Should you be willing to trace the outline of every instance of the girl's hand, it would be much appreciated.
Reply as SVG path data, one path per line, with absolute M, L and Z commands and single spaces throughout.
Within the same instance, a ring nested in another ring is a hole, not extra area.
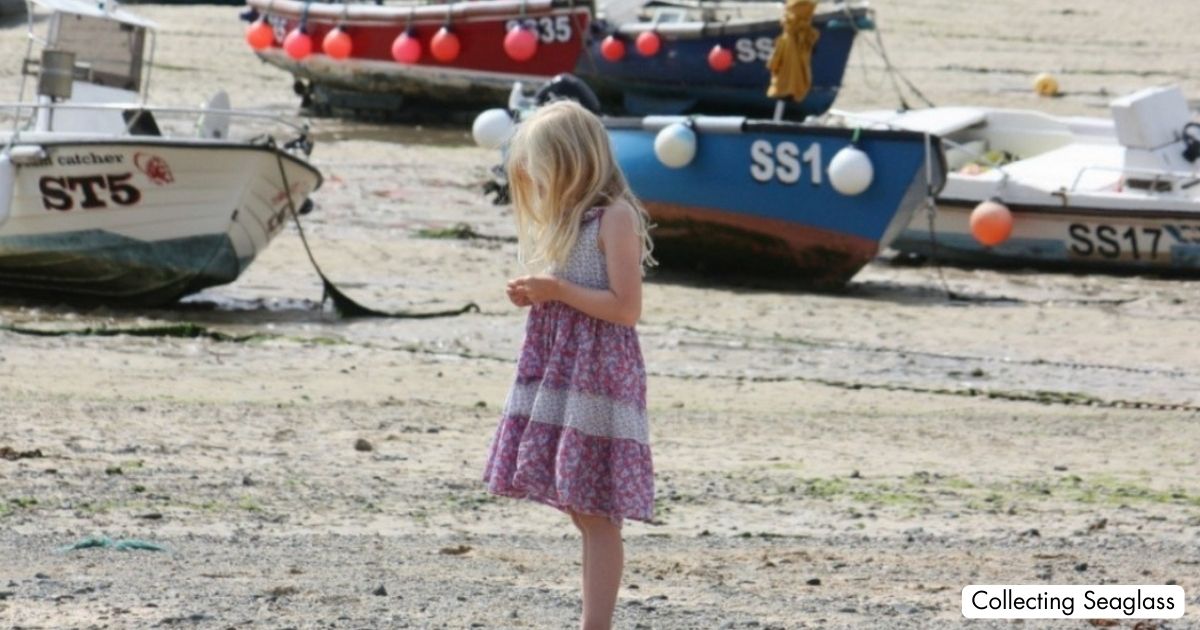
M 525 276 L 515 279 L 510 284 L 530 302 L 534 304 L 541 304 L 545 302 L 558 300 L 561 290 L 560 280 L 550 275 Z
M 511 302 L 518 307 L 526 307 L 531 305 L 532 303 L 522 290 L 518 289 L 515 284 L 517 280 L 510 280 L 507 284 L 506 289 L 506 293 Z

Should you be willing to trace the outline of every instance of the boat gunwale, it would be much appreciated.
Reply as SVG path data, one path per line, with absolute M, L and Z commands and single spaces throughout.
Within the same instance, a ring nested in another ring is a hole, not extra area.
M 828 136 L 853 135 L 857 130 L 861 138 L 870 139 L 902 139 L 911 140 L 918 139 L 923 141 L 927 137 L 931 143 L 938 143 L 940 148 L 941 139 L 938 135 L 903 129 L 875 129 L 818 125 L 810 125 L 797 121 L 778 121 L 745 118 L 736 133 L 760 132 L 794 134 L 805 133 Z M 644 119 L 651 117 L 603 116 L 602 120 L 607 128 L 625 130 L 630 129 L 647 130 L 643 123 Z M 702 126 L 705 118 L 724 118 L 719 116 L 680 116 L 652 116 L 663 121 L 677 118 L 679 122 L 689 121 Z M 734 133 L 727 130 L 705 129 L 700 130 L 710 133 Z
M 309 19 L 315 18 L 353 25 L 418 21 L 443 20 L 449 23 L 456 19 L 509 17 L 519 13 L 527 15 L 552 14 L 556 12 L 577 13 L 583 11 L 590 15 L 595 12 L 589 0 L 479 0 L 439 5 L 387 6 L 383 5 L 354 5 L 326 2 L 299 2 L 295 0 L 247 0 L 248 6 L 266 13 L 284 16 L 305 16 Z
M 1052 216 L 1078 215 L 1096 217 L 1121 217 L 1131 220 L 1180 219 L 1192 221 L 1200 221 L 1200 212 L 1190 210 L 1168 209 L 1114 208 L 1096 206 L 1067 206 L 1005 201 L 1005 205 L 1015 214 L 1040 214 Z M 969 211 L 985 199 L 974 200 L 970 199 L 937 197 L 935 202 L 940 210 L 944 206 Z
M 285 150 L 278 146 L 245 143 L 227 140 L 217 141 L 198 138 L 171 138 L 155 136 L 125 136 L 109 138 L 48 138 L 34 134 L 25 134 L 14 145 L 35 145 L 43 147 L 50 146 L 74 146 L 129 145 L 214 150 L 247 150 L 266 151 L 285 158 L 306 169 L 317 177 L 317 183 L 314 192 L 324 184 L 323 174 L 308 161 Z
M 693 39 L 718 38 L 727 35 L 739 35 L 754 31 L 780 26 L 781 21 L 780 17 L 762 18 L 733 19 L 719 22 L 708 22 L 697 20 L 679 22 L 655 23 L 651 21 L 622 23 L 614 29 L 622 35 L 636 35 L 644 32 L 653 31 L 665 37 L 668 41 Z M 849 17 L 855 19 L 872 15 L 872 8 L 861 6 L 817 14 L 813 16 L 813 25 L 826 23 L 836 19 Z M 612 24 L 606 20 L 597 20 L 599 23 Z

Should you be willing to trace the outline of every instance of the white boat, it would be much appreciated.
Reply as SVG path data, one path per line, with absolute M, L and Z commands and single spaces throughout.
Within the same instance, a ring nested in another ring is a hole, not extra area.
M 839 113 L 851 124 L 875 124 L 930 133 L 943 138 L 949 173 L 945 187 L 937 197 L 931 231 L 927 214 L 922 212 L 891 246 L 896 249 L 959 264 L 1048 268 L 1126 273 L 1153 273 L 1167 275 L 1200 275 L 1200 124 L 1178 87 L 1146 89 L 1111 102 L 1111 118 L 1057 117 L 1035 111 L 965 107 L 943 107 L 903 112 Z M 983 201 L 996 200 L 1011 212 L 1011 234 L 1000 243 L 988 247 L 975 238 L 970 225 L 973 210 Z
M 78 0 L 34 0 L 28 8 L 50 12 L 48 21 L 30 21 L 30 41 L 22 71 L 37 83 L 37 99 L 24 103 L 24 85 L 18 102 L 0 104 L 0 111 L 11 125 L 0 137 L 0 289 L 4 294 L 47 293 L 100 300 L 154 304 L 168 302 L 206 287 L 233 282 L 280 231 L 294 210 L 302 213 L 311 207 L 308 197 L 321 184 L 321 174 L 306 160 L 311 148 L 306 128 L 263 113 L 229 109 L 228 98 L 220 91 L 203 107 L 156 107 L 147 104 L 155 25 L 104 0 L 95 4 Z M 290 137 L 278 144 L 271 133 L 283 128 Z M 40 59 L 30 58 L 35 42 L 43 44 Z M 34 23 L 46 24 L 46 33 L 34 32 Z

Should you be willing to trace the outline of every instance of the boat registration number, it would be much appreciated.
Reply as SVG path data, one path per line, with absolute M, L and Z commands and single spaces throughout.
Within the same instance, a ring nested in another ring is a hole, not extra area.
M 769 61 L 772 56 L 774 49 L 774 39 L 769 37 L 760 37 L 755 39 L 749 38 L 739 38 L 735 43 L 735 48 L 737 61 L 741 63 L 747 63 L 764 62 Z
M 795 142 L 785 141 L 774 144 L 769 141 L 760 139 L 753 142 L 750 147 L 750 173 L 753 179 L 761 183 L 765 183 L 775 180 L 787 185 L 794 184 L 801 180 L 805 164 L 808 168 L 810 182 L 814 186 L 820 186 L 822 182 L 821 155 L 821 146 L 814 142 L 802 151 Z
M 1170 224 L 1159 226 L 1124 226 L 1105 224 L 1094 224 L 1072 223 L 1068 228 L 1070 253 L 1076 256 L 1112 259 L 1157 260 L 1162 255 L 1169 255 L 1171 245 L 1177 243 L 1200 244 L 1200 225 Z
M 42 176 L 38 181 L 44 209 L 55 211 L 70 211 L 78 207 L 85 210 L 105 208 L 111 203 L 120 206 L 131 206 L 137 204 L 142 198 L 142 192 L 131 183 L 132 173 L 120 174 L 69 176 Z
M 527 18 L 522 20 L 514 19 L 508 20 L 505 24 L 505 31 L 507 32 L 521 25 L 537 34 L 541 43 L 565 43 L 571 40 L 573 32 L 569 16 L 546 16 L 539 18 Z

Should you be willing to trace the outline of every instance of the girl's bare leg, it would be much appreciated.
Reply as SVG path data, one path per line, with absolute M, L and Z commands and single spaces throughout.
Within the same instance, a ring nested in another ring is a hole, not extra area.
M 582 549 L 582 569 L 581 574 L 586 576 L 587 566 L 588 566 L 587 559 L 588 561 L 587 552 L 588 548 L 587 541 L 587 532 L 581 520 L 579 515 L 572 511 L 568 511 L 569 514 L 573 522 L 580 532 L 583 540 Z
M 623 568 L 623 545 L 620 528 L 606 517 L 576 514 L 584 536 L 583 607 L 582 630 L 610 630 Z

